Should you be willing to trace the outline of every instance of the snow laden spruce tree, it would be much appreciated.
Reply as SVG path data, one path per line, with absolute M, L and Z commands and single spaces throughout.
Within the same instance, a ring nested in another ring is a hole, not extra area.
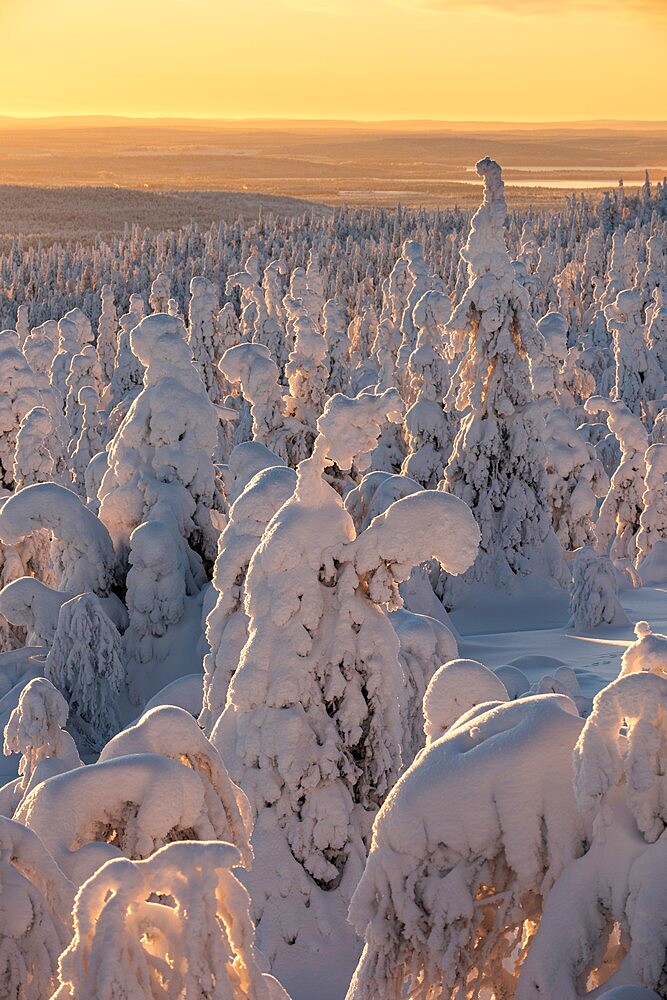
M 272 971 L 298 1000 L 305 1000 L 316 977 L 323 980 L 321 996 L 334 998 L 345 988 L 358 954 L 356 942 L 345 920 L 345 909 L 363 869 L 373 817 L 402 769 L 402 745 L 411 721 L 405 718 L 406 682 L 399 660 L 399 640 L 384 609 L 401 607 L 397 584 L 408 577 L 414 565 L 434 556 L 453 574 L 467 570 L 476 555 L 479 533 L 468 507 L 454 496 L 427 490 L 398 500 L 358 535 L 338 493 L 325 480 L 323 471 L 334 463 L 341 469 L 367 466 L 386 414 L 396 409 L 395 389 L 380 395 L 362 394 L 354 400 L 337 394 L 329 400 L 320 420 L 313 455 L 298 465 L 296 491 L 271 520 L 251 560 L 245 583 L 248 638 L 212 739 L 257 813 L 253 844 L 257 861 L 245 879 L 252 897 L 260 947 L 271 963 Z
M 107 525 L 121 557 L 127 557 L 131 532 L 145 520 L 165 520 L 174 524 L 175 544 L 183 549 L 189 569 L 188 590 L 192 588 L 192 579 L 203 583 L 199 556 L 212 562 L 215 556 L 217 535 L 210 520 L 215 494 L 215 471 L 212 457 L 216 449 L 218 415 L 208 396 L 186 339 L 187 332 L 181 319 L 163 314 L 154 314 L 143 319 L 130 333 L 132 351 L 145 367 L 144 387 L 132 404 L 108 448 L 109 466 L 100 488 L 100 519 Z
M 392 790 L 376 818 L 367 866 L 350 905 L 350 918 L 366 944 L 348 992 L 346 1000 L 477 1000 L 488 995 L 506 999 L 514 995 L 515 977 L 522 964 L 549 891 L 567 864 L 583 852 L 585 825 L 577 815 L 572 779 L 572 754 L 583 724 L 572 701 L 562 694 L 550 694 L 473 708 L 419 755 Z M 560 993 L 574 1000 L 575 993 Z
M 505 243 L 504 224 L 507 212 L 501 170 L 496 162 L 487 158 L 477 163 L 477 172 L 484 180 L 484 201 L 472 220 L 469 238 L 460 255 L 467 262 L 469 283 L 446 328 L 459 359 L 453 378 L 456 408 L 464 414 L 444 476 L 444 489 L 465 500 L 472 510 L 481 530 L 480 553 L 473 567 L 460 581 L 445 581 L 445 600 L 450 601 L 461 593 L 461 586 L 474 582 L 492 582 L 497 586 L 512 586 L 517 577 L 538 574 L 564 586 L 568 575 L 549 515 L 541 412 L 533 397 L 528 358 L 542 349 L 542 339 L 531 316 L 527 292 L 517 281 Z
M 72 727 L 80 747 L 98 749 L 121 728 L 115 705 L 125 681 L 125 673 L 120 635 L 94 594 L 84 593 L 64 603 L 60 610 L 57 627 L 52 646 L 46 658 L 45 675 L 67 700 L 70 708 Z

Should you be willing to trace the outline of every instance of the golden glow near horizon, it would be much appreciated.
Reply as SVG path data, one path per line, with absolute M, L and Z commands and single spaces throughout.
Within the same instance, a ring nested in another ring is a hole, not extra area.
M 0 94 L 0 115 L 121 115 L 165 117 L 403 119 L 540 121 L 605 119 L 666 120 L 664 68 L 667 57 L 667 0 L 234 0 L 88 0 L 0 0 L 0 31 L 4 85 Z

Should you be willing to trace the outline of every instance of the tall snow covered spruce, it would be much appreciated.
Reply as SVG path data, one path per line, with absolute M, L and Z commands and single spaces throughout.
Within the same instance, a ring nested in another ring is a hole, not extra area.
M 539 407 L 535 403 L 530 377 L 529 358 L 542 350 L 543 341 L 530 314 L 530 304 L 525 289 L 517 282 L 505 242 L 504 228 L 507 212 L 501 168 L 488 157 L 477 164 L 477 171 L 484 181 L 484 201 L 472 220 L 468 241 L 460 252 L 468 271 L 468 286 L 446 327 L 458 358 L 451 396 L 463 417 L 443 479 L 444 488 L 465 500 L 475 515 L 481 531 L 480 553 L 472 569 L 460 581 L 446 581 L 445 592 L 455 600 L 463 585 L 492 581 L 511 587 L 517 576 L 535 574 L 564 585 L 567 573 L 549 515 L 544 443 L 544 427 Z
M 434 556 L 452 573 L 464 572 L 476 556 L 479 533 L 467 505 L 447 494 L 425 491 L 399 500 L 358 535 L 338 493 L 322 478 L 326 467 L 334 462 L 343 470 L 372 450 L 385 415 L 396 406 L 394 390 L 379 396 L 331 397 L 318 423 L 319 432 L 312 456 L 298 465 L 295 492 L 270 521 L 250 562 L 245 582 L 248 637 L 212 738 L 257 812 L 253 841 L 257 862 L 246 878 L 259 926 L 259 942 L 279 977 L 290 989 L 293 973 L 289 968 L 295 951 L 309 965 L 324 948 L 331 922 L 351 950 L 344 920 L 345 907 L 362 872 L 373 816 L 401 770 L 401 748 L 408 721 L 404 718 L 404 684 L 397 637 L 384 609 L 401 607 L 397 584 L 409 576 L 414 564 Z M 312 924 L 319 929 L 314 945 L 309 943 Z

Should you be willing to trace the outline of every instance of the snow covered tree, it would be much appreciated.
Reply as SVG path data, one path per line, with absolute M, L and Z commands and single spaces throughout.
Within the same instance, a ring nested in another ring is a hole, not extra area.
M 443 400 L 449 389 L 450 365 L 445 356 L 442 329 L 450 318 L 451 306 L 448 297 L 441 292 L 431 291 L 424 294 L 415 307 L 413 317 L 418 330 L 416 346 L 407 363 L 410 380 L 410 406 L 404 419 L 409 452 L 402 465 L 402 472 L 414 478 L 427 488 L 434 488 L 442 478 L 443 471 L 450 455 L 455 429 L 453 418 L 443 410 Z
M 147 316 L 130 334 L 132 349 L 146 369 L 143 389 L 134 401 L 108 448 L 109 466 L 100 486 L 100 518 L 110 531 L 121 557 L 127 557 L 130 533 L 144 520 L 161 520 L 160 509 L 164 507 L 175 520 L 184 544 L 189 547 L 193 578 L 201 585 L 201 564 L 197 570 L 197 556 L 213 561 L 217 536 L 211 521 L 211 513 L 215 500 L 215 473 L 213 457 L 217 444 L 218 415 L 208 397 L 186 340 L 186 330 L 180 319 L 162 314 Z
M 652 444 L 645 453 L 646 472 L 644 479 L 645 488 L 642 499 L 643 507 L 639 520 L 640 528 L 636 538 L 637 554 L 637 569 L 644 564 L 658 541 L 667 542 L 667 485 L 664 478 L 667 473 L 667 444 Z
M 140 703 L 137 694 L 141 686 L 140 673 L 147 663 L 163 660 L 166 650 L 159 650 L 155 640 L 165 635 L 171 625 L 177 624 L 184 615 L 186 603 L 186 581 L 190 575 L 186 556 L 181 547 L 173 543 L 179 529 L 175 520 L 149 520 L 136 527 L 130 537 L 129 564 L 126 602 L 129 615 L 129 626 L 123 637 L 123 644 L 129 668 L 130 686 L 135 702 Z
M 79 354 L 86 345 L 92 343 L 93 337 L 90 322 L 80 309 L 74 308 L 58 321 L 58 349 L 53 359 L 51 370 L 51 381 L 64 400 L 67 394 L 66 380 L 70 370 L 72 359 L 75 355 Z
M 667 758 L 667 680 L 662 672 L 656 676 L 649 665 L 649 671 L 622 676 L 598 693 L 575 750 L 575 789 L 579 808 L 589 830 L 587 851 L 565 868 L 551 891 L 523 969 L 516 994 L 518 1000 L 553 1000 L 565 996 L 585 995 L 604 984 L 605 990 L 630 982 L 664 994 L 667 939 L 663 920 L 665 828 L 664 763 Z
M 444 487 L 467 502 L 477 519 L 482 535 L 479 558 L 461 583 L 494 581 L 497 586 L 512 586 L 517 577 L 534 573 L 563 585 L 568 575 L 549 517 L 542 420 L 532 394 L 528 358 L 542 348 L 542 339 L 531 316 L 526 291 L 517 283 L 505 243 L 504 223 L 507 210 L 500 167 L 493 160 L 485 159 L 476 164 L 478 173 L 484 180 L 484 202 L 473 218 L 468 242 L 460 254 L 468 264 L 469 285 L 446 327 L 455 351 L 461 355 L 454 376 L 457 409 L 464 414 L 444 476 Z M 446 591 L 451 596 L 461 589 L 446 581 Z
M 5 728 L 3 751 L 5 755 L 21 753 L 16 788 L 17 804 L 35 785 L 53 775 L 80 766 L 81 762 L 73 739 L 65 728 L 69 712 L 68 704 L 60 692 L 45 677 L 36 677 L 29 681 L 21 692 L 17 706 L 12 713 Z
M 642 421 L 631 412 L 623 402 L 607 400 L 595 395 L 587 400 L 585 406 L 586 412 L 590 414 L 606 413 L 608 426 L 619 442 L 621 449 L 621 462 L 611 478 L 610 488 L 601 506 L 596 524 L 596 548 L 599 553 L 609 552 L 613 561 L 631 572 L 636 561 L 637 547 L 636 537 L 639 530 L 639 522 L 643 506 L 644 480 L 646 472 L 645 452 L 648 446 L 648 436 Z
M 97 750 L 121 728 L 117 710 L 117 701 L 125 682 L 125 667 L 120 636 L 112 621 L 108 618 L 94 594 L 84 593 L 64 603 L 60 610 L 57 629 L 45 663 L 45 675 L 66 699 L 72 716 L 71 724 L 80 746 Z
M 211 732 L 225 705 L 230 680 L 238 666 L 241 652 L 248 639 L 248 618 L 244 611 L 245 579 L 251 558 L 270 520 L 295 491 L 296 476 L 293 470 L 283 466 L 274 466 L 257 472 L 230 507 L 227 525 L 220 536 L 212 583 L 218 599 L 206 619 L 206 634 L 209 650 L 204 659 L 204 682 L 203 709 L 199 721 L 206 731 Z
M 167 304 L 171 295 L 171 281 L 168 274 L 161 272 L 156 275 L 152 283 L 149 298 L 149 305 L 152 313 L 167 313 Z
M 91 345 L 87 345 L 81 352 L 72 358 L 69 372 L 67 378 L 66 416 L 70 431 L 70 452 L 72 451 L 81 432 L 83 419 L 83 408 L 79 402 L 79 394 L 81 389 L 86 386 L 92 387 L 99 395 L 101 382 L 101 369 L 95 350 Z
M 74 889 L 54 862 L 35 833 L 8 819 L 0 816 L 0 882 L 4 904 L 0 921 L 0 994 L 8 1000 L 44 1000 L 56 985 L 58 957 L 68 939 L 68 921 Z
M 5 585 L 0 593 L 0 613 L 7 621 L 25 631 L 25 641 L 27 646 L 40 646 L 49 647 L 52 643 L 56 631 L 60 608 L 69 595 L 53 589 L 32 576 L 20 576 Z
M 49 446 L 53 433 L 53 425 L 49 411 L 44 406 L 36 406 L 27 413 L 21 422 L 17 436 L 13 470 L 13 479 L 17 490 L 30 485 L 49 481 L 55 479 L 55 471 L 56 461 Z
M 627 618 L 618 600 L 619 582 L 619 574 L 611 560 L 605 555 L 597 553 L 592 546 L 585 545 L 578 551 L 573 564 L 573 579 L 570 592 L 570 626 L 582 629 L 593 629 L 605 624 L 614 625 L 623 625 L 627 623 Z
M 34 375 L 18 347 L 3 343 L 0 338 L 0 365 L 3 381 L 3 391 L 0 397 L 0 485 L 9 488 L 14 485 L 13 468 L 17 436 L 22 420 L 34 407 L 42 405 L 43 401 L 41 393 L 34 385 Z
M 194 276 L 190 283 L 190 296 L 188 319 L 188 338 L 195 362 L 210 398 L 215 404 L 221 400 L 220 378 L 217 364 L 221 356 L 217 342 L 216 317 L 219 311 L 218 295 L 213 283 L 204 277 Z
M 644 337 L 641 312 L 641 300 L 635 288 L 620 292 L 613 303 L 607 306 L 605 313 L 608 327 L 612 334 L 616 373 L 611 398 L 625 403 L 633 414 L 639 416 L 646 412 L 649 404 L 662 396 L 665 388 L 664 375 L 655 358 L 648 349 Z
M 285 368 L 290 394 L 284 398 L 286 417 L 293 417 L 303 426 L 304 431 L 294 443 L 292 457 L 294 464 L 306 457 L 310 453 L 316 434 L 316 422 L 324 408 L 329 374 L 326 341 L 306 312 L 301 309 L 294 319 L 294 345 Z
M 132 350 L 130 338 L 132 330 L 139 324 L 141 318 L 131 310 L 120 317 L 120 330 L 115 363 L 110 382 L 110 408 L 121 407 L 124 403 L 129 409 L 129 405 L 139 392 L 143 383 L 144 367 Z
M 71 465 L 75 486 L 82 495 L 86 496 L 86 488 L 85 479 L 87 470 L 93 457 L 102 451 L 102 437 L 100 432 L 102 417 L 99 411 L 100 405 L 98 394 L 93 386 L 84 386 L 79 390 L 78 403 L 81 411 L 80 432 L 74 444 L 71 456 Z
M 368 862 L 350 906 L 350 919 L 360 935 L 365 935 L 365 948 L 346 997 L 350 1000 L 400 1000 L 408 993 L 415 1000 L 440 997 L 479 998 L 489 990 L 497 996 L 512 995 L 515 977 L 524 959 L 534 925 L 539 921 L 545 897 L 568 862 L 582 853 L 585 829 L 577 813 L 572 784 L 572 752 L 583 725 L 571 700 L 563 695 L 540 695 L 502 704 L 480 715 L 476 710 L 424 750 L 392 790 L 376 819 Z
M 198 727 L 195 719 L 186 711 L 171 705 L 154 708 L 107 744 L 97 763 L 58 774 L 36 786 L 23 800 L 14 817 L 38 833 L 48 850 L 71 879 L 80 885 L 107 860 L 119 856 L 119 852 L 131 859 L 146 858 L 168 842 L 179 840 L 226 840 L 236 847 L 245 866 L 253 857 L 249 842 L 252 825 L 249 805 L 242 791 L 230 779 L 224 763 Z
M 338 299 L 332 298 L 325 303 L 322 311 L 323 327 L 323 334 L 326 342 L 330 374 L 327 384 L 327 392 L 331 395 L 337 392 L 346 392 L 349 386 L 350 372 L 349 349 L 349 342 L 340 306 Z
M 667 381 L 667 303 L 665 299 L 666 292 L 661 288 L 655 288 L 653 295 L 653 306 L 647 332 L 647 344 L 653 357 Z
M 101 302 L 101 313 L 98 321 L 96 347 L 101 369 L 102 376 L 105 386 L 111 382 L 114 368 L 118 343 L 118 335 L 119 329 L 113 290 L 111 284 L 105 283 L 100 290 Z
M 409 576 L 414 564 L 436 555 L 452 572 L 463 572 L 474 558 L 479 534 L 468 509 L 458 498 L 427 491 L 399 500 L 358 535 L 338 493 L 322 478 L 325 468 L 335 462 L 341 469 L 350 468 L 356 455 L 368 455 L 378 435 L 383 411 L 393 403 L 390 396 L 365 395 L 353 399 L 332 396 L 320 420 L 313 455 L 298 466 L 295 492 L 270 521 L 250 562 L 245 583 L 248 638 L 212 739 L 258 812 L 253 842 L 258 861 L 247 878 L 259 927 L 260 944 L 280 979 L 289 985 L 295 973 L 293 956 L 310 963 L 323 944 L 309 944 L 305 928 L 326 919 L 349 944 L 342 913 L 364 865 L 366 841 L 375 812 L 400 771 L 403 728 L 404 681 L 398 656 L 398 639 L 382 607 L 401 607 L 398 584 Z
M 233 871 L 242 862 L 238 850 L 229 843 L 188 843 L 168 844 L 145 861 L 112 860 L 99 869 L 78 891 L 74 908 L 74 936 L 59 962 L 59 986 L 51 1000 L 74 1000 L 86 996 L 109 1000 L 122 996 L 140 1000 L 174 1000 L 199 997 L 220 1000 L 290 1000 L 276 980 L 262 971 L 262 961 L 255 951 L 255 931 L 250 914 L 250 898 Z
M 553 526 L 557 537 L 565 551 L 571 551 L 593 542 L 595 537 L 594 523 L 597 513 L 597 499 L 606 495 L 609 489 L 609 479 L 593 447 L 574 426 L 568 414 L 559 408 L 548 409 L 545 430 L 547 485 Z
M 27 305 L 24 303 L 17 307 L 16 329 L 19 339 L 19 345 L 22 349 L 26 339 L 30 333 L 29 314 Z

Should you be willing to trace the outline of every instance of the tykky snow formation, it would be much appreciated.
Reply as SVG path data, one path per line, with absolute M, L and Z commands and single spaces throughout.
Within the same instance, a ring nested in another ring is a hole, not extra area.
M 667 184 L 565 200 L 560 213 L 508 212 L 500 166 L 488 157 L 476 165 L 485 193 L 476 213 L 337 210 L 333 215 L 152 233 L 130 228 L 114 241 L 44 247 L 17 239 L 0 258 L 0 698 L 5 760 L 0 798 L 0 1000 L 500 1000 L 667 999 L 667 336 Z

